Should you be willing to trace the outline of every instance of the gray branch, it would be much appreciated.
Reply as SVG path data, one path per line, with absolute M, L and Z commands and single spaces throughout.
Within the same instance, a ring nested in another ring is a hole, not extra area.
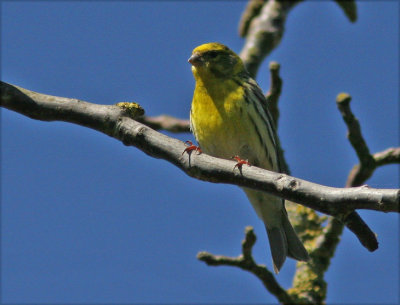
M 400 189 L 376 189 L 365 186 L 350 188 L 336 188 L 317 184 L 283 174 L 270 171 L 253 166 L 244 166 L 240 169 L 234 169 L 235 162 L 217 158 L 204 154 L 182 154 L 186 146 L 183 142 L 160 133 L 132 119 L 121 107 L 110 105 L 99 105 L 79 100 L 52 96 L 38 93 L 5 83 L 1 81 L 1 106 L 38 120 L 47 121 L 63 121 L 77 124 L 94 129 L 117 139 L 127 145 L 136 147 L 152 157 L 163 159 L 178 167 L 191 177 L 210 182 L 233 184 L 267 192 L 285 199 L 290 200 L 319 211 L 340 218 L 356 209 L 365 209 L 386 212 L 399 212 Z
M 240 55 L 243 60 L 246 67 L 252 77 L 255 78 L 259 67 L 264 58 L 279 44 L 283 35 L 287 15 L 292 8 L 300 1 L 287 1 L 270 0 L 266 1 L 251 1 L 242 18 L 240 29 L 240 35 L 246 37 L 245 43 Z M 254 2 L 260 2 L 254 7 Z
M 246 38 L 245 43 L 240 55 L 243 60 L 246 67 L 250 74 L 254 79 L 264 58 L 279 45 L 284 33 L 286 20 L 289 13 L 297 4 L 303 2 L 303 0 L 250 0 L 242 16 L 239 26 L 239 35 Z M 336 0 L 337 3 L 351 22 L 355 22 L 357 18 L 357 12 L 355 0 L 342 1 Z
M 189 120 L 175 118 L 171 116 L 167 115 L 158 115 L 160 116 L 152 117 L 144 116 L 137 118 L 137 122 L 138 121 L 150 127 L 155 130 L 165 130 L 170 132 L 177 133 L 190 132 L 190 125 Z

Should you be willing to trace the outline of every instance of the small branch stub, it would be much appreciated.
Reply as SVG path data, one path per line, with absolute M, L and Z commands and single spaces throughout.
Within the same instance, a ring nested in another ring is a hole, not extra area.
M 131 102 L 118 102 L 120 103 L 116 103 L 116 106 L 120 107 L 127 115 L 133 119 L 143 116 L 145 112 L 143 108 L 137 103 Z

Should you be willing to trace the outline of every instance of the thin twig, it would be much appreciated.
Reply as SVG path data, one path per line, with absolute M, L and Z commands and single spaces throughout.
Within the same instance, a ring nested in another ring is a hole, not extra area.
M 400 147 L 396 147 L 398 148 L 389 148 L 381 152 L 376 153 L 372 156 L 375 160 L 376 166 L 380 166 L 392 164 L 396 164 L 400 163 Z
M 197 258 L 210 266 L 231 266 L 238 267 L 253 274 L 258 278 L 259 278 L 268 291 L 275 295 L 282 304 L 293 304 L 293 300 L 286 291 L 286 290 L 281 287 L 277 281 L 273 273 L 269 271 L 265 265 L 256 264 L 252 256 L 252 248 L 257 240 L 252 227 L 248 226 L 245 230 L 245 237 L 242 243 L 242 254 L 236 257 L 230 257 L 219 255 L 215 255 L 205 251 L 198 253 Z
M 348 179 L 346 183 L 346 187 L 357 186 L 361 185 L 369 178 L 376 166 L 375 160 L 371 154 L 370 155 L 369 149 L 363 137 L 361 132 L 361 128 L 358 120 L 351 111 L 350 106 L 351 96 L 346 93 L 340 93 L 337 97 L 336 102 L 339 110 L 348 128 L 347 136 L 358 157 L 360 161 L 360 165 L 358 170 L 350 174 Z
M 275 127 L 276 131 L 278 129 L 279 113 L 278 103 L 282 88 L 282 80 L 279 74 L 280 67 L 279 63 L 275 62 L 271 62 L 269 65 L 270 77 L 270 86 L 269 91 L 265 94 L 267 102 L 267 107 L 269 111 L 274 122 Z M 290 174 L 290 170 L 285 158 L 281 143 L 279 137 L 277 139 L 277 147 L 280 163 L 280 168 L 282 173 Z
M 190 124 L 189 120 L 180 119 L 167 115 L 160 115 L 155 117 L 143 116 L 136 120 L 150 127 L 155 130 L 165 130 L 170 132 L 177 133 L 190 132 Z
M 279 74 L 280 66 L 279 62 L 270 62 L 269 66 L 270 76 L 270 86 L 269 90 L 266 94 L 266 98 L 268 103 L 268 108 L 273 119 L 277 130 L 277 126 L 278 128 L 279 112 L 278 103 L 282 88 L 282 80 Z
M 372 155 L 373 163 L 363 164 L 361 163 L 354 166 L 349 173 L 348 178 L 346 185 L 350 186 L 363 184 L 367 179 L 371 177 L 377 167 L 385 165 L 400 163 L 400 147 L 396 148 L 389 148 L 384 151 L 376 153 Z

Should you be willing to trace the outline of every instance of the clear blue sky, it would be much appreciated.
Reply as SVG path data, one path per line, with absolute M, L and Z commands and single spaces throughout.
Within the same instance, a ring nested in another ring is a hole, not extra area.
M 263 225 L 257 218 L 241 190 L 233 186 L 212 184 L 194 180 L 167 162 L 150 158 L 140 151 L 97 132 L 67 123 L 35 121 L 7 110 L 1 110 L 2 236 L 2 301 L 9 303 L 124 303 L 245 303 L 276 302 L 255 277 L 236 268 L 207 266 L 195 258 L 200 250 L 234 256 L 238 255 L 245 225 L 253 225 L 259 238 L 254 250 L 255 259 L 271 268 L 269 248 Z M 168 114 L 183 118 L 188 118 L 194 83 L 187 59 L 195 46 L 217 40 L 239 52 L 244 42 L 237 35 L 238 20 L 247 2 L 49 2 L 2 2 L 1 47 L 1 79 L 37 92 L 80 99 L 101 104 L 111 104 L 126 100 L 139 102 L 149 115 Z M 352 25 L 334 2 L 302 2 L 289 15 L 282 43 L 267 59 L 258 76 L 259 86 L 268 91 L 268 60 L 279 61 L 284 85 L 280 102 L 281 116 L 279 133 L 293 175 L 329 186 L 343 186 L 350 168 L 358 161 L 346 137 L 346 128 L 335 104 L 335 96 L 344 90 L 353 96 L 352 107 L 362 126 L 362 131 L 373 153 L 398 145 L 399 109 L 399 2 L 363 1 L 358 4 L 359 20 Z M 399 303 L 399 230 L 398 215 L 361 211 L 362 216 L 378 236 L 380 248 L 372 254 L 362 247 L 354 235 L 346 229 L 326 277 L 328 284 L 328 303 Z M 378 169 L 368 184 L 374 187 L 394 188 L 399 186 L 398 166 L 388 166 Z M 277 279 L 285 287 L 290 287 L 295 262 L 289 259 Z M 176 136 L 183 140 L 193 139 L 188 133 Z

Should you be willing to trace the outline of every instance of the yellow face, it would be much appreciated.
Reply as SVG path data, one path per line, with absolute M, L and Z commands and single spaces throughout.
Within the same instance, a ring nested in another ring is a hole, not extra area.
M 199 46 L 194 49 L 191 56 L 188 61 L 192 66 L 192 70 L 195 76 L 198 76 L 202 78 L 206 77 L 219 78 L 223 79 L 230 78 L 244 71 L 244 66 L 239 56 L 237 55 L 226 46 L 219 43 L 208 43 Z

